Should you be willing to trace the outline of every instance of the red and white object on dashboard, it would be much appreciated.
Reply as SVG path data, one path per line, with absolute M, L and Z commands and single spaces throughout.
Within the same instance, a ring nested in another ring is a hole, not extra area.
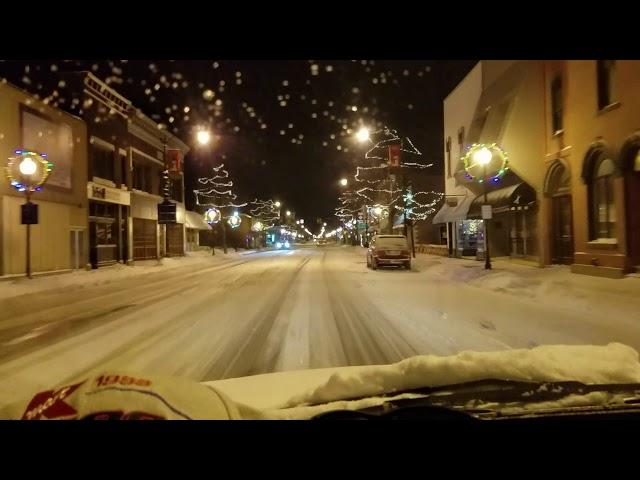
M 39 392 L 24 401 L 18 402 L 0 409 L 0 419 L 45 420 L 178 420 L 203 419 L 242 419 L 238 408 L 248 408 L 236 404 L 223 394 L 210 387 L 184 379 L 158 376 L 143 376 L 109 372 L 80 380 L 71 384 Z

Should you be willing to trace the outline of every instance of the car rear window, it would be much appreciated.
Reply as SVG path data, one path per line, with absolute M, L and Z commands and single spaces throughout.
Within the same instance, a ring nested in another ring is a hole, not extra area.
M 408 246 L 406 238 L 400 237 L 378 237 L 376 240 L 376 246 L 381 247 L 407 248 Z

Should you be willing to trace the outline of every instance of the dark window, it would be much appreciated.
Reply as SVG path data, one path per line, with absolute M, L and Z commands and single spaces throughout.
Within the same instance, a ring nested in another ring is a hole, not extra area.
M 451 137 L 447 137 L 445 145 L 446 150 L 447 154 L 447 176 L 451 178 Z
M 143 191 L 147 191 L 147 173 L 148 167 L 138 162 L 133 162 L 133 178 L 132 180 L 133 188 L 139 190 Z
M 614 195 L 613 182 L 613 176 L 615 169 L 613 161 L 605 157 L 599 160 L 595 164 L 593 174 L 589 186 L 590 214 L 590 236 L 592 240 L 603 238 L 615 238 L 615 225 L 616 219 Z
M 461 157 L 463 153 L 465 138 L 465 129 L 464 127 L 460 127 L 458 131 L 459 156 Z M 482 124 L 480 127 L 480 132 L 484 124 L 484 121 L 486 121 L 486 116 L 481 120 Z
M 598 108 L 602 109 L 615 102 L 614 94 L 615 76 L 615 60 L 597 60 L 597 72 Z
M 133 188 L 138 190 L 157 195 L 159 194 L 158 189 L 160 182 L 152 180 L 154 172 L 157 174 L 158 169 L 155 169 L 150 165 L 143 163 L 134 161 L 133 172 Z
M 562 112 L 563 108 L 562 91 L 562 78 L 559 76 L 554 78 L 551 84 L 551 95 L 552 129 L 553 133 L 556 133 L 562 130 Z
M 181 179 L 176 179 L 171 181 L 171 187 L 170 194 L 172 199 L 176 201 L 183 202 L 182 181 Z
M 91 152 L 92 176 L 98 177 L 113 181 L 114 179 L 114 151 L 106 147 L 93 142 L 91 145 Z

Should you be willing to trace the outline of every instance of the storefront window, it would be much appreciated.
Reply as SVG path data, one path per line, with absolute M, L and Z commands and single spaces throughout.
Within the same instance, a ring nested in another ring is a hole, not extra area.
M 113 223 L 98 223 L 96 226 L 96 245 L 112 245 L 117 242 L 115 242 L 113 234 Z

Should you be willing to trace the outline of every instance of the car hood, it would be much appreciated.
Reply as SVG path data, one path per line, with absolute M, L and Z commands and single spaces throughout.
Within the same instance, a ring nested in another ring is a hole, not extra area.
M 603 346 L 541 346 L 529 349 L 488 352 L 463 352 L 450 356 L 421 355 L 409 358 L 394 364 L 369 366 L 316 369 L 274 373 L 240 378 L 203 382 L 208 386 L 224 394 L 238 404 L 247 407 L 246 411 L 263 418 L 307 418 L 329 410 L 344 409 L 359 409 L 381 404 L 391 398 L 411 398 L 419 395 L 411 391 L 419 388 L 468 383 L 488 379 L 538 383 L 547 382 L 580 382 L 584 384 L 640 384 L 640 364 L 637 351 L 630 347 L 616 342 Z M 599 397 L 591 395 L 590 401 L 598 401 Z

